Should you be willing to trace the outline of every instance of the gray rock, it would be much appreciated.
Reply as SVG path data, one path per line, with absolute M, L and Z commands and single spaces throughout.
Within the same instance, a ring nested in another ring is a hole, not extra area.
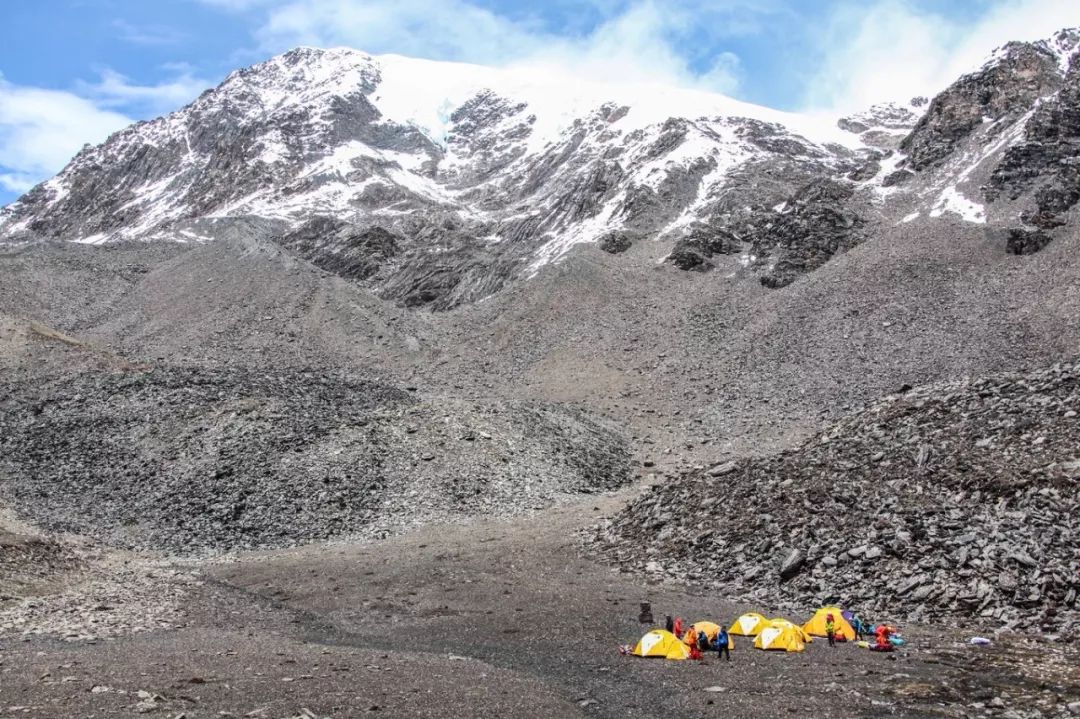
M 781 564 L 779 571 L 781 581 L 789 580 L 800 572 L 806 561 L 806 556 L 804 552 L 798 549 L 794 549 L 790 551 Z
M 727 475 L 736 470 L 739 464 L 735 460 L 716 465 L 708 470 L 709 475 L 715 477 L 719 477 Z

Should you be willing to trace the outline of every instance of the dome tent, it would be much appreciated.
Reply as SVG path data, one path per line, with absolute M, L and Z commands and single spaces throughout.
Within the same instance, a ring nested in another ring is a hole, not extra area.
M 768 623 L 768 619 L 762 615 L 757 613 L 746 613 L 737 618 L 729 630 L 730 634 L 745 636 L 756 636 Z
M 661 629 L 654 629 L 645 634 L 636 645 L 631 653 L 636 656 L 645 657 L 663 658 L 675 660 L 682 660 L 689 659 L 690 655 L 689 647 L 672 633 Z
M 811 619 L 803 625 L 803 630 L 810 635 L 823 637 L 827 636 L 826 629 L 826 623 L 829 615 L 833 617 L 835 635 L 849 641 L 853 641 L 857 638 L 853 627 L 844 616 L 842 611 L 836 607 L 823 607 L 817 611 Z
M 801 630 L 794 625 L 776 624 L 769 624 L 760 631 L 755 640 L 754 646 L 759 649 L 766 650 L 794 652 L 801 652 L 805 650 L 805 644 L 801 637 Z

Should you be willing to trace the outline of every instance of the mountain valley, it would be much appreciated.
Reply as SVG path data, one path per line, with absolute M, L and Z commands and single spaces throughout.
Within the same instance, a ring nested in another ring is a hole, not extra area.
M 770 688 L 790 678 L 812 716 L 839 713 L 838 692 L 856 716 L 1067 716 L 1079 710 L 1080 468 L 1080 30 L 1065 30 L 1037 43 L 1010 43 L 935 97 L 906 98 L 844 117 L 781 112 L 705 92 L 644 84 L 571 82 L 537 73 L 303 46 L 233 74 L 182 110 L 123 129 L 0 212 L 0 687 L 0 715 L 349 716 L 367 715 L 654 716 L 655 701 L 668 702 L 671 716 L 788 715 L 793 696 Z M 717 680 L 656 666 L 625 668 L 616 646 L 639 632 L 638 602 L 664 613 L 792 612 L 833 601 L 902 623 L 912 645 L 899 656 L 831 659 L 816 645 L 811 664 L 736 652 L 745 695 L 709 693 Z M 965 644 L 974 633 L 994 639 L 985 653 Z

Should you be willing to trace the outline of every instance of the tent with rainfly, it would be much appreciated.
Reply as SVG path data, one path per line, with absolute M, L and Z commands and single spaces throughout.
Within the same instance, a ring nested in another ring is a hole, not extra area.
M 823 637 L 827 636 L 826 629 L 826 623 L 830 614 L 833 618 L 835 635 L 849 641 L 856 640 L 856 634 L 851 624 L 844 616 L 842 611 L 836 607 L 823 607 L 817 611 L 811 619 L 803 626 L 803 630 L 810 635 Z
M 778 617 L 769 620 L 769 625 L 772 626 L 789 627 L 793 629 L 800 640 L 804 643 L 810 643 L 813 641 L 813 637 L 804 630 L 802 626 L 796 624 L 785 618 Z
M 632 654 L 641 657 L 665 658 L 675 660 L 685 660 L 690 658 L 690 648 L 672 633 L 661 629 L 655 629 L 645 634 L 634 647 Z
M 691 625 L 684 634 L 683 640 L 687 645 L 691 645 L 695 642 L 699 632 L 704 631 L 709 641 L 710 647 L 715 644 L 717 636 L 721 630 L 721 626 L 709 621 L 700 621 Z M 734 643 L 729 634 L 728 643 L 729 649 L 734 649 Z
M 768 625 L 768 619 L 762 615 L 757 613 L 746 613 L 737 618 L 729 630 L 729 634 L 745 636 L 756 636 L 764 627 Z
M 759 632 L 755 640 L 754 646 L 759 649 L 766 650 L 794 652 L 801 652 L 805 650 L 805 643 L 802 638 L 800 629 L 795 625 L 788 623 L 770 623 Z

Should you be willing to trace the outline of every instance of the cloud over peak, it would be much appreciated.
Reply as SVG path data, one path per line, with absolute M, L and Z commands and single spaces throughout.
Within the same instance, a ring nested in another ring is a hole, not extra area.
M 994 49 L 1012 41 L 1033 41 L 1049 37 L 1062 28 L 1080 25 L 1080 4 L 1055 0 L 1008 0 L 984 3 L 986 11 L 976 18 L 962 17 L 924 8 L 920 5 L 906 0 L 879 0 L 875 3 L 838 6 L 820 39 L 817 69 L 811 76 L 802 99 L 803 105 L 845 111 L 861 109 L 878 102 L 909 99 L 915 96 L 936 94 L 962 75 L 978 68 Z

